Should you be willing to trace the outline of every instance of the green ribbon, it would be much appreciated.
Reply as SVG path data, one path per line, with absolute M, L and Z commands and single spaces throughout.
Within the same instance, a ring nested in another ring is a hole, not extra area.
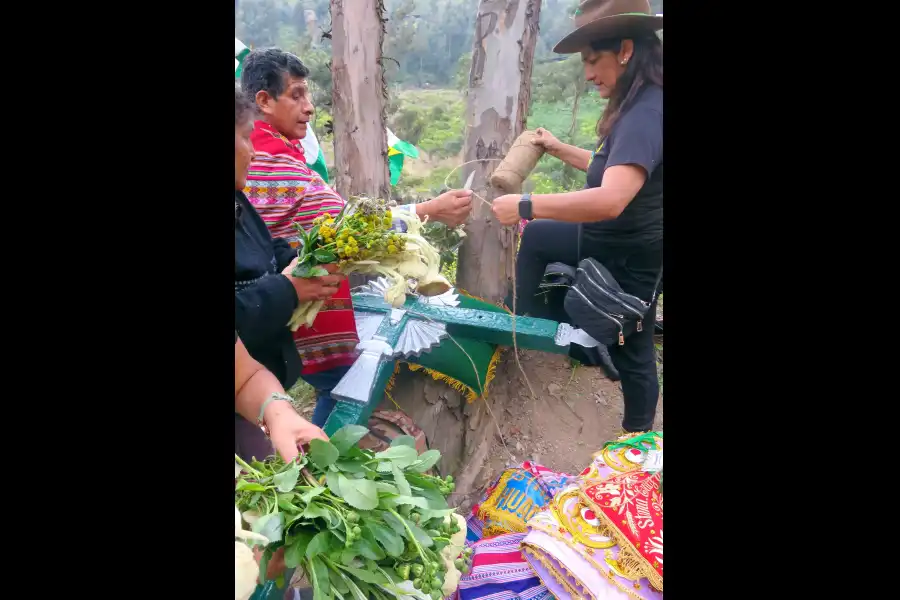
M 603 449 L 615 450 L 626 447 L 640 450 L 645 452 L 652 449 L 656 446 L 654 438 L 658 437 L 663 439 L 663 431 L 658 432 L 648 432 L 634 437 L 627 440 L 617 441 L 611 441 L 604 444 Z

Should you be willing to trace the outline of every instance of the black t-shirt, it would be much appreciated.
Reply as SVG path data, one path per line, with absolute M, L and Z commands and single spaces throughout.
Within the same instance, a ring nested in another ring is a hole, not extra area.
M 660 86 L 650 85 L 642 90 L 614 125 L 610 135 L 604 140 L 588 166 L 587 175 L 587 189 L 601 186 L 605 168 L 620 165 L 638 165 L 648 173 L 647 181 L 617 219 L 583 224 L 583 241 L 588 247 L 599 244 L 609 247 L 637 248 L 660 244 L 663 236 L 663 90 Z

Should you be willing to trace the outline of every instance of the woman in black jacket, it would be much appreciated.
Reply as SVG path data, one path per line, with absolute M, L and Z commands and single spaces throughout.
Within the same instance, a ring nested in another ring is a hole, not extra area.
M 662 43 L 654 32 L 662 28 L 662 16 L 652 16 L 647 0 L 583 0 L 575 17 L 576 29 L 557 44 L 553 51 L 564 54 L 581 52 L 586 77 L 609 102 L 598 124 L 599 146 L 594 153 L 563 143 L 541 128 L 535 143 L 543 146 L 548 153 L 587 173 L 587 186 L 583 190 L 557 194 L 503 195 L 492 202 L 494 214 L 503 225 L 513 225 L 521 219 L 538 219 L 526 225 L 517 259 L 517 308 L 521 313 L 535 312 L 534 297 L 546 267 L 551 262 L 575 263 L 588 256 L 603 264 L 626 292 L 651 303 L 643 322 L 655 323 L 657 285 L 662 271 L 663 219 L 663 106 Z M 652 325 L 627 336 L 623 344 L 609 346 L 610 356 L 621 377 L 624 400 L 623 428 L 630 433 L 652 429 L 659 393 Z
M 286 390 L 292 387 L 299 378 L 302 365 L 287 324 L 300 301 L 329 299 L 336 291 L 343 276 L 337 275 L 309 278 L 295 278 L 291 274 L 298 253 L 285 240 L 272 238 L 264 222 L 242 192 L 253 153 L 250 137 L 255 105 L 235 86 L 235 328 L 251 355 L 276 376 Z
M 242 192 L 253 151 L 249 138 L 255 106 L 235 86 L 235 339 L 237 353 L 245 347 L 248 353 L 277 379 L 282 389 L 269 390 L 276 393 L 290 388 L 299 379 L 301 364 L 287 322 L 300 301 L 326 299 L 335 293 L 342 277 L 335 274 L 317 278 L 295 278 L 290 274 L 297 254 L 284 240 L 273 240 L 264 223 Z M 271 445 L 256 423 L 235 412 L 235 451 L 243 458 L 263 458 L 272 453 Z M 236 378 L 236 399 L 238 394 L 238 383 Z

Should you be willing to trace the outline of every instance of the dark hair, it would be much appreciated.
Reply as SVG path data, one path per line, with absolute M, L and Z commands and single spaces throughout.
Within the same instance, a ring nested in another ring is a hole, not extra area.
M 244 123 L 252 117 L 255 111 L 255 104 L 241 89 L 237 82 L 235 85 L 235 127 Z
M 265 90 L 275 99 L 284 92 L 287 75 L 297 78 L 306 78 L 309 74 L 309 70 L 296 55 L 275 48 L 260 50 L 253 50 L 245 58 L 242 64 L 241 86 L 249 98 L 254 99 L 259 91 Z
M 625 71 L 618 79 L 605 111 L 597 123 L 597 135 L 602 138 L 608 136 L 618 118 L 644 87 L 649 84 L 663 86 L 663 51 L 662 42 L 655 33 L 650 32 L 633 37 L 593 41 L 590 45 L 591 50 L 619 52 L 624 39 L 632 39 L 634 46 L 634 52 L 626 67 Z

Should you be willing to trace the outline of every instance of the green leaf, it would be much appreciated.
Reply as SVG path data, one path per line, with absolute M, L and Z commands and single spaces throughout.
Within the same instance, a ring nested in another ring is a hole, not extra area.
M 409 470 L 418 473 L 424 473 L 433 467 L 441 457 L 440 451 L 432 449 L 421 454 L 416 461 L 409 466 Z
M 389 528 L 375 522 L 369 522 L 363 528 L 364 530 L 368 529 L 372 535 L 385 550 L 387 554 L 393 557 L 398 557 L 404 552 L 404 544 L 400 536 L 394 531 Z
M 329 511 L 323 506 L 315 502 L 311 502 L 306 507 L 303 513 L 303 517 L 308 519 L 317 518 L 322 518 L 329 519 Z
M 266 490 L 267 488 L 259 483 L 249 482 L 245 480 L 240 480 L 237 484 L 235 488 L 236 491 L 251 491 L 262 492 Z
M 351 548 L 347 548 L 341 552 L 340 560 L 341 564 L 347 565 L 351 565 L 358 555 L 357 551 Z
M 339 455 L 338 449 L 330 443 L 319 439 L 313 439 L 310 443 L 310 450 L 309 455 L 312 462 L 321 469 L 325 469 L 336 461 Z
M 406 496 L 400 496 L 386 498 L 382 501 L 386 506 L 397 507 L 395 506 L 407 505 L 414 506 L 423 509 L 429 509 L 430 507 L 428 501 L 424 498 L 420 497 Z
M 296 494 L 291 493 L 289 494 L 278 494 L 278 505 L 281 510 L 293 513 L 303 512 L 303 507 L 298 507 L 294 505 L 292 501 L 295 495 Z
M 324 264 L 336 262 L 338 256 L 332 252 L 328 250 L 322 249 L 318 249 L 313 252 L 314 259 L 321 264 Z
M 315 276 L 312 272 L 313 268 L 310 264 L 298 263 L 295 267 L 291 273 L 293 277 L 304 278 L 310 278 Z
M 392 470 L 395 483 L 399 491 L 401 496 L 412 496 L 412 491 L 410 486 L 402 472 L 395 463 L 392 463 Z
M 422 529 L 413 522 L 401 517 L 405 523 L 409 528 L 413 535 L 420 545 L 426 548 L 433 546 L 433 539 Z
M 361 556 L 375 560 L 380 560 L 385 558 L 385 552 L 373 541 L 362 537 L 351 544 L 351 549 L 356 551 Z
M 293 466 L 287 470 L 279 473 L 274 476 L 274 482 L 278 491 L 284 493 L 293 491 L 293 490 L 296 485 L 300 475 L 300 469 L 298 463 L 293 463 Z
M 408 537 L 408 535 L 401 520 L 400 520 L 390 512 L 385 511 L 377 513 L 397 535 L 404 537 Z
M 333 494 L 339 497 L 343 497 L 340 487 L 339 482 L 339 473 L 329 471 L 326 474 L 326 482 L 327 486 L 332 493 Z
M 330 441 L 338 450 L 342 456 L 346 454 L 350 448 L 356 445 L 369 431 L 366 427 L 358 425 L 347 425 L 336 431 L 334 435 L 330 437 Z
M 391 442 L 390 447 L 403 446 L 407 446 L 411 448 L 415 449 L 416 445 L 416 441 L 412 436 L 406 435 L 402 435 L 397 437 Z
M 448 508 L 448 505 L 445 496 L 441 492 L 436 489 L 428 488 L 424 488 L 417 491 L 417 496 L 425 498 L 428 502 L 428 507 L 432 510 L 444 510 Z
M 367 473 L 369 469 L 364 465 L 359 462 L 355 461 L 338 460 L 333 467 L 335 467 L 339 470 L 349 473 L 362 474 Z
M 269 539 L 270 543 L 280 542 L 283 538 L 283 528 L 284 524 L 283 517 L 283 513 L 277 512 L 262 516 L 252 524 L 252 531 L 262 535 Z
M 392 484 L 382 481 L 378 481 L 375 483 L 377 491 L 396 495 L 399 495 L 399 491 L 397 487 Z
M 451 508 L 441 510 L 437 510 L 429 509 L 420 511 L 423 520 L 428 520 L 436 518 L 444 519 L 447 516 L 452 514 L 456 511 Z
M 311 533 L 304 531 L 300 531 L 293 535 L 293 539 L 289 546 L 286 547 L 284 558 L 287 569 L 294 569 L 300 564 L 313 537 Z
M 349 593 L 349 588 L 344 581 L 340 576 L 339 572 L 331 569 L 329 569 L 329 576 L 331 584 L 333 590 L 340 599 L 342 594 Z
M 376 572 L 371 572 L 347 566 L 341 566 L 340 568 L 360 580 L 369 583 L 376 585 L 380 585 L 388 583 L 387 579 L 383 574 Z
M 313 266 L 310 271 L 310 277 L 322 277 L 330 274 L 329 272 L 321 266 Z
M 381 460 L 389 460 L 402 469 L 407 467 L 418 459 L 418 455 L 414 448 L 406 446 L 396 446 L 376 454 L 374 458 Z
M 312 500 L 314 498 L 325 492 L 326 488 L 322 487 L 316 487 L 302 494 L 300 498 L 304 504 L 309 504 Z
M 314 600 L 328 600 L 331 596 L 325 590 L 330 590 L 329 581 L 328 569 L 325 564 L 320 558 L 316 557 L 311 559 L 309 572 L 310 582 L 313 588 L 313 594 Z
M 311 559 L 321 554 L 327 554 L 331 549 L 333 536 L 328 530 L 322 531 L 315 535 L 307 546 L 305 554 L 307 558 Z
M 338 484 L 341 491 L 341 497 L 348 503 L 355 508 L 362 510 L 370 510 L 375 509 L 378 505 L 378 495 L 375 483 L 367 479 L 349 479 L 342 474 L 338 474 Z

